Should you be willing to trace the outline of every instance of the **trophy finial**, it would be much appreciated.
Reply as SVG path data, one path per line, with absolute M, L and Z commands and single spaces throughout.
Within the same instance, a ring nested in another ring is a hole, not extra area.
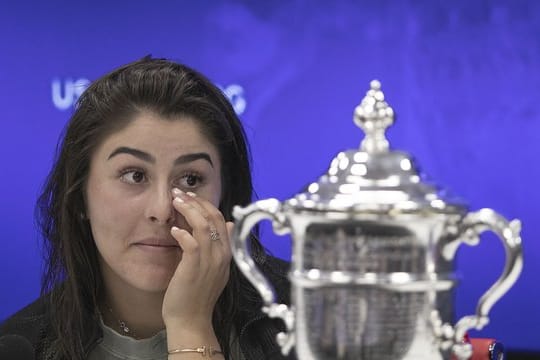
M 384 94 L 381 90 L 381 82 L 373 79 L 370 83 L 370 87 L 362 101 L 355 109 L 354 114 L 354 122 L 365 132 L 365 137 L 360 146 L 361 150 L 369 153 L 382 152 L 387 152 L 389 147 L 388 139 L 386 139 L 385 132 L 388 127 L 394 123 L 394 114 L 393 110 L 384 99 Z

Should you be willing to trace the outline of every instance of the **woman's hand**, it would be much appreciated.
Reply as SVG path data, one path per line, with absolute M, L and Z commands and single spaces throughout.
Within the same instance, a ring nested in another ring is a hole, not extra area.
M 220 211 L 212 204 L 206 200 L 191 193 L 186 193 L 174 188 L 173 193 L 175 197 L 173 201 L 174 208 L 184 217 L 192 232 L 173 226 L 171 233 L 178 243 L 182 250 L 182 257 L 166 291 L 163 303 L 162 313 L 167 330 L 181 330 L 183 335 L 188 332 L 194 335 L 203 335 L 209 333 L 215 338 L 212 326 L 212 314 L 216 303 L 228 280 L 231 255 L 229 239 L 233 226 L 232 222 L 226 223 Z M 198 346 L 204 344 L 190 344 L 190 346 Z

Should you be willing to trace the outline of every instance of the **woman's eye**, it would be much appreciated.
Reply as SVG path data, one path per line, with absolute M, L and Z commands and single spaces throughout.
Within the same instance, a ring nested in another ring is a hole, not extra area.
M 196 174 L 188 174 L 184 176 L 183 176 L 181 180 L 182 185 L 187 188 L 194 188 L 198 186 L 202 181 L 202 177 Z
M 144 172 L 137 170 L 131 170 L 122 174 L 122 180 L 128 183 L 137 184 L 141 183 L 145 181 L 145 176 Z

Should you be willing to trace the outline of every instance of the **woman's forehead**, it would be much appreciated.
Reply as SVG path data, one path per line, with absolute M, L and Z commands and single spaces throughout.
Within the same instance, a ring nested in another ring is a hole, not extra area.
M 216 147 L 207 136 L 203 133 L 197 120 L 192 117 L 186 116 L 180 116 L 173 118 L 163 118 L 156 114 L 147 112 L 143 112 L 138 115 L 124 127 L 120 130 L 109 135 L 102 144 L 101 150 L 106 152 L 121 146 L 138 149 L 158 156 L 162 156 L 166 157 L 188 152 L 208 152 L 213 158 L 218 156 Z

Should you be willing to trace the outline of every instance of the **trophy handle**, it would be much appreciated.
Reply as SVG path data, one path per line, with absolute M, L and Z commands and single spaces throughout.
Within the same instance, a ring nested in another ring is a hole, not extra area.
M 447 260 L 451 260 L 460 244 L 464 242 L 469 245 L 476 245 L 480 242 L 479 235 L 485 231 L 492 231 L 500 238 L 504 246 L 506 257 L 505 267 L 500 277 L 482 296 L 478 302 L 475 315 L 465 316 L 458 321 L 452 332 L 447 326 L 444 332 L 447 338 L 453 337 L 454 351 L 458 352 L 467 331 L 474 328 L 480 331 L 489 321 L 488 314 L 494 304 L 513 286 L 520 274 L 523 266 L 523 258 L 520 233 L 522 224 L 517 219 L 510 221 L 491 209 L 482 209 L 467 214 L 459 225 L 458 237 L 444 246 L 441 253 Z
M 272 286 L 257 267 L 250 254 L 248 239 L 252 228 L 261 220 L 268 219 L 272 221 L 274 232 L 279 235 L 283 235 L 290 232 L 290 228 L 286 217 L 281 210 L 281 205 L 279 201 L 275 199 L 259 200 L 243 208 L 239 206 L 235 206 L 233 210 L 233 215 L 236 220 L 231 245 L 233 257 L 240 270 L 254 286 L 261 296 L 264 304 L 262 309 L 269 317 L 282 319 L 285 323 L 287 332 L 282 332 L 278 333 L 276 339 L 281 348 L 283 354 L 287 355 L 294 344 L 294 337 L 293 333 L 294 325 L 294 313 L 286 304 L 277 304 L 275 293 Z

